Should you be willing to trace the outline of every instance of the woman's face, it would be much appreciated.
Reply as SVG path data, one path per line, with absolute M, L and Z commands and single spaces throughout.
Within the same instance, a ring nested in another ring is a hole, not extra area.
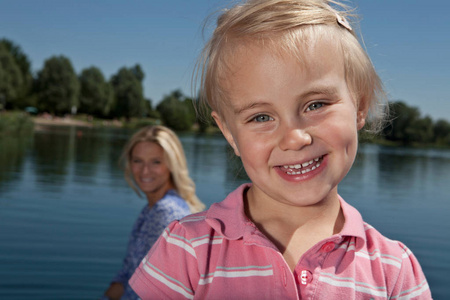
M 131 155 L 130 165 L 132 174 L 135 181 L 142 192 L 147 196 L 148 200 L 154 203 L 163 197 L 167 191 L 173 187 L 171 179 L 171 174 L 165 160 L 163 148 L 158 144 L 151 142 L 140 142 L 134 146 Z

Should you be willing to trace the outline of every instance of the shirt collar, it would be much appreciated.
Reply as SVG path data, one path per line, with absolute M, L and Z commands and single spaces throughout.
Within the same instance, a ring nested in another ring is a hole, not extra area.
M 244 205 L 243 196 L 245 192 L 252 184 L 243 184 L 227 196 L 223 201 L 212 204 L 206 214 L 206 220 L 211 227 L 226 238 L 232 240 L 238 239 L 244 236 L 246 227 L 252 223 L 246 216 L 244 210 Z
M 232 192 L 222 201 L 218 203 L 214 203 L 206 213 L 206 220 L 211 227 L 217 232 L 226 238 L 231 240 L 235 240 L 247 236 L 249 232 L 254 232 L 256 229 L 251 221 L 246 217 L 244 210 L 244 203 L 243 198 L 244 192 L 252 185 L 248 183 L 240 186 Z M 364 223 L 360 213 L 353 207 L 344 201 L 342 197 L 339 196 L 340 204 L 345 218 L 345 222 L 341 232 L 336 236 L 343 237 L 349 236 L 356 237 L 356 249 L 360 249 L 365 243 L 365 236 Z
M 345 202 L 343 198 L 339 196 L 340 205 L 344 215 L 345 221 L 344 225 L 341 231 L 338 235 L 343 237 L 347 236 L 352 237 L 357 237 L 355 246 L 357 250 L 361 249 L 364 245 L 366 241 L 366 238 L 364 224 L 361 214 L 352 206 Z

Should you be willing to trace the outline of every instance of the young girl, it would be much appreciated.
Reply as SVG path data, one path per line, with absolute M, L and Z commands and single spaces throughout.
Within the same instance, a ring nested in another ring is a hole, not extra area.
M 141 299 L 431 299 L 429 287 L 419 264 L 409 249 L 400 242 L 389 240 L 363 221 L 360 214 L 339 196 L 337 187 L 352 166 L 357 150 L 358 130 L 362 129 L 369 114 L 375 118 L 378 114 L 379 100 L 383 94 L 380 81 L 368 57 L 360 45 L 341 5 L 334 1 L 316 0 L 250 0 L 225 12 L 219 17 L 217 27 L 205 50 L 202 78 L 202 91 L 212 111 L 212 115 L 228 142 L 240 158 L 252 183 L 241 186 L 206 212 L 190 216 L 169 225 L 131 278 L 130 283 Z
M 169 223 L 192 213 L 198 212 L 204 209 L 204 205 L 196 196 L 194 184 L 188 173 L 187 164 L 181 142 L 173 131 L 163 126 L 147 126 L 136 132 L 125 145 L 121 158 L 121 163 L 125 171 L 125 179 L 138 195 L 144 194 L 147 201 L 133 227 L 130 237 L 126 254 L 122 267 L 110 284 L 102 299 L 139 299 L 128 284 L 129 279 L 141 261 Z

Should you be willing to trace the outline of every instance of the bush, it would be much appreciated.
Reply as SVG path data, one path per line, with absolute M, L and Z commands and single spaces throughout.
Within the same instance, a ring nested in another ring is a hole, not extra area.
M 158 125 L 161 123 L 160 120 L 150 119 L 151 118 L 136 119 L 134 118 L 129 121 L 130 122 L 126 122 L 125 121 L 124 126 L 128 128 L 136 129 L 151 125 Z
M 165 97 L 157 107 L 156 109 L 160 114 L 163 124 L 172 129 L 176 131 L 187 131 L 191 129 L 195 121 L 195 113 L 194 109 L 192 105 L 192 100 L 187 98 L 183 100 L 179 100 L 183 97 L 180 91 L 175 91 L 170 95 Z
M 34 127 L 34 123 L 29 115 L 23 112 L 2 112 L 0 115 L 0 135 L 17 135 L 28 134 L 32 132 Z

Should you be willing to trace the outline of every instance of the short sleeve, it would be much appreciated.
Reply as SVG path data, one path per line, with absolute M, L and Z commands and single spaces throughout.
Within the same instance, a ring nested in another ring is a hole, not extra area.
M 150 299 L 193 299 L 196 287 L 199 280 L 199 274 L 196 254 L 186 230 L 178 221 L 174 221 L 167 227 L 149 252 L 142 261 L 131 278 L 129 283 L 134 290 L 143 300 Z
M 431 292 L 427 281 L 420 265 L 418 261 L 410 249 L 400 242 L 398 242 L 400 247 L 403 249 L 402 260 L 402 266 L 399 273 L 398 277 L 390 298 L 393 299 L 410 299 L 425 300 L 432 299 Z

